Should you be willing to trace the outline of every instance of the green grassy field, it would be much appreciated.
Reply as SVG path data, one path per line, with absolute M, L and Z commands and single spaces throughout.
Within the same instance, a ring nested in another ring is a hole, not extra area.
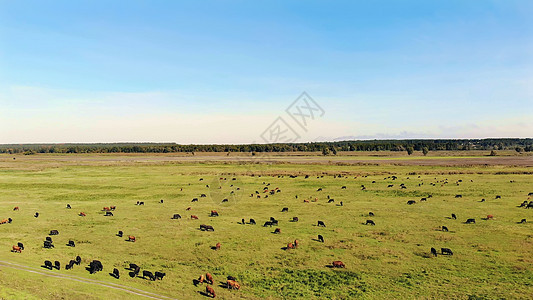
M 533 189 L 533 168 L 506 166 L 403 166 L 393 165 L 257 164 L 152 162 L 95 164 L 49 163 L 27 161 L 3 163 L 0 169 L 0 219 L 11 217 L 14 223 L 0 225 L 0 261 L 16 263 L 38 271 L 114 283 L 178 299 L 201 298 L 206 286 L 193 286 L 193 280 L 208 272 L 214 275 L 217 297 L 228 299 L 238 298 L 307 299 L 320 298 L 343 299 L 355 298 L 376 299 L 432 298 L 477 299 L 531 299 L 533 292 L 533 211 L 517 207 Z M 0 266 L 0 297 L 11 299 L 120 299 L 143 298 L 123 291 L 64 278 L 57 278 Z M 155 282 L 127 276 L 128 263 L 136 263 L 144 270 L 167 272 L 165 279 Z M 84 262 L 72 270 L 47 271 L 40 267 L 44 260 L 58 260 L 64 265 L 79 254 Z M 236 277 L 243 288 L 238 291 L 231 291 L 218 286 L 229 275 Z M 267 198 L 250 197 L 256 190 L 261 192 L 268 183 L 271 189 L 278 187 L 283 191 Z M 94 258 L 103 262 L 104 271 L 91 275 L 83 268 Z M 42 249 L 43 241 L 52 228 L 61 233 L 53 237 L 55 249 Z M 430 247 L 453 249 L 454 256 L 430 257 Z M 278 219 L 282 234 L 272 234 L 274 228 L 261 226 L 271 217 Z M 138 238 L 134 244 L 116 236 L 119 229 Z M 103 217 L 102 207 L 117 205 L 114 217 Z M 327 267 L 334 259 L 346 263 L 346 269 L 331 269 Z M 296 238 L 300 241 L 300 248 L 287 251 L 281 249 Z M 9 252 L 17 242 L 23 242 L 26 248 L 21 254 Z M 200 232 L 199 224 L 213 225 L 215 232 Z M 117 267 L 122 275 L 118 281 L 107 274 Z M 257 225 L 240 224 L 241 218 L 257 220 Z M 220 217 L 209 217 L 210 210 L 218 210 Z M 468 218 L 476 218 L 476 224 L 462 224 Z M 376 226 L 362 225 L 368 219 L 375 220 Z M 76 242 L 76 248 L 66 247 L 68 239 Z M 324 235 L 325 243 L 316 242 L 317 234 Z M 318 219 L 324 221 L 327 228 L 316 227 Z M 218 242 L 223 245 L 220 251 L 210 249 Z M 424 203 L 418 200 L 430 194 L 434 196 Z M 173 213 L 181 214 L 183 219 L 171 220 Z M 417 205 L 406 205 L 407 200 L 417 200 Z M 449 227 L 449 232 L 439 231 L 441 225 Z M 304 203 L 304 199 L 316 198 L 317 202 Z M 482 220 L 489 214 L 494 215 L 494 220 Z M 447 219 L 453 212 L 459 220 Z M 191 220 L 189 215 L 197 215 L 200 220 Z M 138 201 L 145 201 L 145 206 L 134 205 Z M 327 195 L 336 200 L 327 204 Z M 290 212 L 282 213 L 282 207 L 288 207 Z M 289 222 L 296 215 L 300 222 Z M 517 224 L 524 217 L 529 223 Z M 87 217 L 77 216 L 83 210 Z M 367 217 L 371 210 L 376 217 Z M 408 188 L 399 189 L 402 182 Z M 200 201 L 191 203 L 197 196 Z

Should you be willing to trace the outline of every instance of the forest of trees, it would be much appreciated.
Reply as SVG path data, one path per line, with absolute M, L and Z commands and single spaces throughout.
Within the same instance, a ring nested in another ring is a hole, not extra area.
M 449 150 L 515 150 L 519 152 L 533 152 L 533 138 L 524 139 L 510 138 L 508 139 L 469 139 L 455 140 L 451 139 L 427 140 L 371 140 L 301 143 L 271 144 L 252 144 L 230 145 L 215 144 L 209 145 L 183 145 L 172 143 L 121 143 L 99 144 L 8 144 L 0 145 L 0 153 L 22 153 L 26 154 L 45 153 L 137 153 L 210 152 L 291 152 L 297 151 L 310 152 L 316 151 L 329 154 L 334 154 L 338 151 L 407 151 L 411 153 L 415 151 L 422 151 L 426 155 L 428 151 Z

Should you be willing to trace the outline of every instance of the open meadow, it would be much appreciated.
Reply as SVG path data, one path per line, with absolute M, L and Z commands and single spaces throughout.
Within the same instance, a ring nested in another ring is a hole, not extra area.
M 531 299 L 533 290 L 533 210 L 517 206 L 533 197 L 532 156 L 489 157 L 472 155 L 461 159 L 449 154 L 444 157 L 399 157 L 307 156 L 303 158 L 231 159 L 223 157 L 208 159 L 153 155 L 94 155 L 0 155 L 0 219 L 12 218 L 12 223 L 0 224 L 0 298 L 15 299 L 177 299 L 206 298 L 206 284 L 195 280 L 209 272 L 214 278 L 213 288 L 218 298 L 227 299 L 349 299 L 353 298 L 372 299 Z M 164 279 L 153 281 L 142 277 L 144 270 L 165 273 Z M 91 275 L 86 268 L 92 260 L 100 260 L 104 269 Z M 225 287 L 227 275 L 235 277 L 241 288 L 234 291 Z M 43 249 L 43 242 L 52 229 L 60 233 L 51 237 L 55 248 Z M 61 262 L 60 270 L 42 268 L 45 260 Z M 64 266 L 78 255 L 82 263 L 67 271 Z M 130 276 L 129 264 L 137 264 L 141 270 L 137 276 Z M 10 251 L 19 241 L 25 245 L 21 253 Z M 112 216 L 106 216 L 102 208 L 116 206 Z M 342 261 L 346 268 L 332 268 L 332 261 Z M 200 224 L 211 225 L 215 231 L 200 231 Z M 278 225 L 263 227 L 271 217 L 278 221 Z M 441 248 L 449 248 L 454 255 L 441 255 Z M 120 273 L 119 280 L 110 275 L 115 267 Z M 296 240 L 299 244 L 294 250 L 285 248 Z M 475 224 L 465 224 L 466 219 L 475 219 Z M 70 239 L 75 242 L 75 247 L 66 246 Z M 436 258 L 430 251 L 432 247 L 438 251 Z M 135 237 L 135 242 L 126 241 L 130 235 Z M 220 216 L 209 216 L 214 209 Z M 371 219 L 376 225 L 365 225 Z M 408 162 L 417 158 L 421 163 Z M 181 219 L 171 219 L 178 213 Z M 325 226 L 316 226 L 320 220 Z

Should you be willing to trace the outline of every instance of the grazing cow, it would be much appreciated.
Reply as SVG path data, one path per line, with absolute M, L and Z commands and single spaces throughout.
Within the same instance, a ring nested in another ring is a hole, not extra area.
M 212 287 L 208 286 L 205 287 L 205 292 L 207 295 L 208 296 L 214 298 L 218 295 L 215 294 L 215 290 Z
M 318 227 L 323 226 L 321 227 L 326 227 L 325 223 L 324 222 L 319 220 L 317 223 L 317 224 Z
M 174 214 L 172 218 L 173 219 L 181 219 L 181 215 L 179 214 Z
M 4 220 L 0 221 L 0 224 L 7 224 L 8 223 L 8 219 L 2 219 Z
M 489 220 L 495 219 L 494 218 L 494 216 L 492 215 L 487 215 L 486 219 Z
M 118 232 L 117 236 L 120 237 L 124 236 L 123 235 L 123 231 L 118 231 Z
M 272 233 L 276 234 L 280 234 L 281 233 L 281 229 L 280 228 L 276 228 L 274 232 Z
M 452 213 L 451 218 L 452 216 L 452 219 L 456 220 L 457 219 L 456 215 Z
M 526 201 L 523 201 L 520 205 L 519 207 L 527 207 L 528 203 L 527 199 Z
M 82 212 L 81 213 L 80 211 L 79 216 L 85 217 L 86 215 L 86 213 Z
M 270 221 L 272 225 L 276 225 L 277 227 L 278 223 L 278 220 L 273 219 Z
M 238 290 L 240 289 L 240 285 L 235 281 L 231 280 L 227 280 L 227 285 L 228 289 L 233 289 Z
M 390 188 L 394 186 L 391 184 L 387 186 L 389 187 L 387 188 Z
M 206 286 L 206 292 L 207 296 L 209 296 L 213 298 L 217 297 L 216 296 L 215 292 L 213 288 L 209 286 Z
M 465 223 L 468 224 L 475 224 L 475 219 L 471 218 L 469 219 L 467 219 Z
M 186 210 L 186 211 L 190 211 L 191 209 L 191 207 L 187 207 Z
M 110 206 L 110 210 L 114 211 L 115 209 L 116 211 L 116 206 Z
M 296 239 L 294 242 L 294 247 L 297 248 L 298 248 L 299 244 L 299 241 Z
M 59 234 L 58 230 L 51 230 L 49 234 L 50 235 L 58 235 Z
M 487 201 L 483 198 L 483 200 L 482 198 L 480 202 L 484 202 Z
M 229 201 L 226 197 L 225 199 L 222 200 L 222 203 L 225 203 Z
M 52 242 L 52 238 L 48 236 L 45 238 L 45 240 L 50 242 L 51 244 Z
M 44 241 L 44 245 L 43 247 L 48 249 L 53 248 L 54 248 L 54 244 L 53 246 L 52 242 L 48 241 Z
M 375 222 L 372 220 L 366 220 L 365 226 L 366 225 L 375 225 Z
M 244 225 L 245 225 L 245 220 L 243 217 L 241 220 L 241 224 Z
M 527 206 L 526 209 L 533 208 L 533 201 L 530 201 Z
M 152 272 L 148 271 L 144 270 L 146 271 L 143 271 L 143 276 L 141 277 L 145 278 L 148 277 L 151 281 L 155 281 L 156 279 L 154 275 L 153 276 Z
M 138 275 L 140 271 L 140 267 L 138 265 L 134 270 L 133 272 L 134 276 L 137 276 Z
M 193 202 L 197 202 L 198 200 L 198 198 L 194 198 L 190 201 Z
M 81 257 L 79 256 L 77 256 L 75 260 L 75 263 L 78 265 L 80 265 L 81 261 Z
M 369 212 L 368 215 L 371 216 L 375 216 L 373 212 Z
M 330 199 L 330 201 L 329 199 L 327 203 L 333 203 L 334 201 L 334 199 Z
M 134 270 L 139 266 L 133 263 L 130 263 L 129 266 L 129 267 L 130 270 Z
M 197 220 L 198 218 L 199 217 L 195 215 L 191 215 L 191 219 Z
M 159 280 L 162 280 L 166 275 L 166 273 L 156 271 L 154 274 L 155 278 Z
M 75 242 L 71 240 L 70 239 L 67 245 L 67 246 L 74 247 L 75 247 Z
M 332 264 L 333 267 L 336 268 L 345 268 L 345 264 L 341 261 L 333 261 Z
M 18 211 L 19 209 L 19 207 L 17 206 L 13 208 L 13 211 Z
M 317 191 L 322 191 L 322 188 L 318 188 Z
M 293 217 L 292 220 L 292 222 L 298 222 L 299 220 L 299 218 L 297 217 Z
M 121 278 L 120 277 L 119 270 L 116 268 L 114 268 L 112 274 L 112 276 L 116 278 L 117 279 Z
M 60 270 L 60 262 L 59 261 L 55 261 L 54 263 L 54 267 L 58 270 Z
M 446 226 L 442 226 L 442 231 L 447 232 L 449 231 L 447 227 Z
M 10 218 L 8 218 L 8 223 L 12 223 L 12 219 Z M 531 206 L 533 203 L 532 201 L 530 204 Z M 528 206 L 528 208 L 529 208 L 529 207 Z
M 495 199 L 501 199 L 501 197 L 502 196 L 499 195 L 495 196 Z
M 14 246 L 13 244 L 12 248 L 12 252 L 19 253 L 21 253 L 22 249 L 22 248 L 18 246 Z
M 215 250 L 218 250 L 216 251 L 220 250 L 221 246 L 221 244 L 219 241 L 215 246 Z
M 416 204 L 416 201 L 414 200 L 410 200 L 408 201 L 407 202 L 408 205 Z
M 346 186 L 342 186 L 341 189 L 346 189 Z
M 518 223 L 523 224 L 527 222 L 526 219 L 523 219 Z
M 213 284 L 214 282 L 213 276 L 209 273 L 206 273 L 205 277 L 205 281 L 209 284 Z
M 272 225 L 273 225 L 271 221 L 266 221 L 263 226 L 263 227 L 267 227 L 268 226 L 272 227 Z
M 214 230 L 213 226 L 209 225 L 207 225 L 205 230 L 208 231 L 214 231 Z
M 200 197 L 206 197 L 206 194 L 201 194 Z
M 37 211 L 34 216 L 35 218 L 39 217 L 39 213 Z
M 431 250 L 431 254 L 435 257 L 437 257 L 437 250 L 436 249 L 432 247 Z
M 284 207 L 281 212 L 288 212 L 288 208 L 286 207 Z
M 420 201 L 427 201 L 427 198 L 423 197 L 425 198 L 421 198 Z
M 131 242 L 135 242 L 136 240 L 135 236 L 130 236 L 132 235 L 128 236 L 128 240 L 127 241 Z
M 69 204 L 67 204 L 66 207 L 67 209 L 71 209 L 71 205 Z
M 256 225 L 256 223 L 254 219 L 250 219 L 250 222 L 249 223 L 253 225 Z
M 286 250 L 293 249 L 294 249 L 294 244 L 292 243 L 288 243 L 286 249 Z
M 205 280 L 205 276 L 203 275 L 199 275 L 201 276 L 197 279 L 198 283 L 203 283 Z
M 318 240 L 323 243 L 324 243 L 324 239 L 322 235 L 318 235 Z
M 458 194 L 454 196 L 456 197 L 454 198 L 462 198 L 462 195 Z
M 217 211 L 213 210 L 211 210 L 210 216 L 213 217 L 218 217 L 219 215 Z
M 113 216 L 113 213 L 110 211 L 106 211 L 105 214 L 105 216 Z
M 110 208 L 108 207 L 103 207 L 102 211 L 110 211 Z
M 72 269 L 75 263 L 75 262 L 74 260 L 70 260 L 69 262 L 65 267 L 66 270 L 68 270 Z
M 453 255 L 453 253 L 451 249 L 447 248 L 441 248 L 441 254 L 444 255 Z
M 18 241 L 17 246 L 21 248 L 21 250 L 24 250 L 24 246 L 23 243 L 19 242 Z
M 53 265 L 51 261 L 47 260 L 44 261 L 44 266 L 50 270 L 53 268 Z
M 164 203 L 164 200 L 162 199 L 161 198 L 160 203 Z

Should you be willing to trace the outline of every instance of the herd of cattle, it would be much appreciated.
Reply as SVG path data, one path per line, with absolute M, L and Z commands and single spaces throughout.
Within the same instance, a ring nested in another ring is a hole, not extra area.
M 157 271 L 153 273 L 145 269 L 140 277 L 141 268 L 135 264 L 130 264 L 126 269 L 130 277 L 138 277 L 152 281 L 161 280 L 167 275 L 163 272 Z M 194 281 L 195 285 L 207 283 L 204 295 L 211 297 L 216 297 L 215 290 L 211 286 L 214 282 L 213 277 L 209 272 Z M 250 194 L 250 197 L 265 198 L 282 192 L 281 188 L 270 188 L 270 183 L 262 182 L 263 189 Z M 91 260 L 85 269 L 92 274 L 103 270 L 103 264 L 98 260 Z M 59 230 L 51 230 L 43 243 L 43 248 L 48 249 L 55 248 L 51 237 L 59 234 Z M 228 276 L 224 285 L 228 289 L 240 290 L 240 285 L 234 276 Z M 51 270 L 61 270 L 61 262 L 45 260 L 42 267 Z M 82 259 L 78 256 L 65 265 L 65 270 L 70 270 L 76 265 L 81 265 Z M 528 193 L 528 200 L 522 202 L 518 207 L 528 209 L 533 208 L 533 203 L 530 199 L 533 193 Z M 297 249 L 300 243 L 297 238 L 293 241 L 281 248 L 285 250 Z M 280 221 L 271 216 L 270 219 L 264 222 L 263 227 L 278 226 Z M 104 216 L 113 216 L 112 212 L 116 210 L 116 206 L 107 206 L 102 209 Z M 335 260 L 328 267 L 337 268 L 347 268 L 341 260 Z M 23 243 L 19 242 L 10 250 L 15 253 L 21 253 L 24 249 Z M 198 229 L 208 232 L 216 230 L 211 225 L 201 224 Z M 453 250 L 443 247 L 439 255 L 454 255 Z M 120 279 L 120 271 L 115 267 L 109 275 L 117 279 Z M 247 223 L 243 217 L 240 224 L 256 225 L 256 221 L 251 217 Z M 438 184 L 444 185 L 448 183 L 448 179 L 429 183 L 432 187 Z M 317 202 L 319 197 L 312 197 L 303 200 L 304 203 Z M 368 219 L 362 224 L 376 226 L 375 220 Z M 199 198 L 205 198 L 207 194 L 201 194 L 198 198 L 192 198 L 191 203 L 199 202 Z M 210 210 L 209 217 L 216 217 L 220 215 L 218 211 Z M 316 227 L 326 227 L 325 221 L 317 220 Z M 9 218 L 1 220 L 0 224 L 12 223 L 14 219 Z M 475 218 L 467 218 L 464 224 L 475 224 Z M 136 242 L 136 236 L 128 235 L 127 242 Z M 439 253 L 435 248 L 431 247 L 430 254 L 436 257 Z M 425 203 L 433 195 L 428 195 L 418 200 Z M 170 219 L 182 219 L 181 214 L 175 213 Z M 324 237 L 319 233 L 316 241 L 324 243 Z M 281 228 L 276 227 L 272 233 L 281 235 Z M 76 246 L 74 241 L 69 240 L 66 246 L 72 247 Z M 219 241 L 212 249 L 221 250 L 221 243 Z M 327 203 L 335 203 L 334 199 L 327 195 Z M 283 207 L 280 212 L 289 213 L 289 207 Z M 415 205 L 418 201 L 408 200 L 407 205 Z M 299 218 L 295 216 L 290 219 L 290 222 L 298 222 Z M 391 176 L 383 179 L 398 180 L 397 176 Z M 372 212 L 368 212 L 367 216 L 372 218 L 376 215 Z M 199 219 L 197 215 L 190 215 L 191 220 Z M 494 215 L 487 215 L 486 220 L 494 219 Z M 451 214 L 451 219 L 457 220 L 457 214 Z M 123 237 L 123 231 L 118 231 L 117 237 Z M 407 189 L 406 184 L 399 184 L 401 189 Z M 144 201 L 137 201 L 136 205 L 145 205 Z M 88 214 L 80 211 L 79 216 L 84 217 Z M 449 231 L 446 226 L 441 226 L 442 231 Z M 361 184 L 361 190 L 366 191 L 367 187 Z M 315 192 L 322 192 L 324 188 L 317 188 Z M 527 222 L 525 218 L 518 222 L 522 224 Z M 17 205 L 12 211 L 19 211 L 20 209 Z M 72 209 L 71 205 L 67 203 L 66 209 Z M 35 212 L 34 218 L 39 217 L 39 213 Z M 346 185 L 341 187 L 342 191 L 347 189 Z M 341 200 L 337 206 L 344 206 Z M 463 198 L 459 193 L 455 198 Z M 494 199 L 502 199 L 499 194 Z M 457 180 L 457 186 L 463 180 Z M 234 190 L 241 190 L 231 185 Z M 342 175 L 334 175 L 335 179 Z M 387 188 L 394 187 L 390 183 Z M 298 177 L 291 174 L 291 178 Z M 161 199 L 158 203 L 165 203 Z M 228 198 L 221 201 L 227 202 Z M 304 178 L 310 178 L 307 174 Z M 298 194 L 294 197 L 298 200 Z M 188 206 L 187 211 L 192 209 Z M 221 181 L 227 178 L 220 178 Z M 284 177 L 280 175 L 278 179 Z M 481 202 L 486 201 L 482 198 Z

